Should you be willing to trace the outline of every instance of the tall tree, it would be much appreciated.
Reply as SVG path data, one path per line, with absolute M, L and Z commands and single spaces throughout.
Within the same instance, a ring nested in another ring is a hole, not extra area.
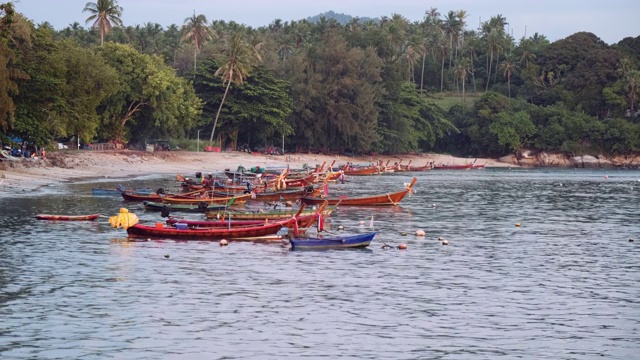
M 225 44 L 220 57 L 221 67 L 213 75 L 222 77 L 223 81 L 227 83 L 224 94 L 219 106 L 214 122 L 209 142 L 213 142 L 215 131 L 221 110 L 229 90 L 231 83 L 238 84 L 242 84 L 249 74 L 253 66 L 261 60 L 261 58 L 255 49 L 246 42 L 242 33 L 238 32 L 225 38 Z
M 194 50 L 194 72 L 196 71 L 197 55 L 200 51 L 201 47 L 206 41 L 211 40 L 211 35 L 205 15 L 196 15 L 194 10 L 194 14 L 184 20 L 182 40 L 187 40 L 193 44 Z
M 511 98 L 511 78 L 513 74 L 517 71 L 518 67 L 516 63 L 515 55 L 512 53 L 508 53 L 505 57 L 498 70 L 499 71 L 503 71 L 504 75 L 507 79 L 508 83 L 508 97 Z
M 104 38 L 110 31 L 114 25 L 119 26 L 124 26 L 121 19 L 123 8 L 117 5 L 117 0 L 99 0 L 96 2 L 87 2 L 83 11 L 92 14 L 86 19 L 86 23 L 93 21 L 92 27 L 98 29 L 100 35 L 101 45 L 104 43 Z

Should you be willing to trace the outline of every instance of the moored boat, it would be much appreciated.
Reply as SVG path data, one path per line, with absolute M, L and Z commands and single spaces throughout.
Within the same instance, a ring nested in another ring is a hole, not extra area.
M 300 199 L 303 204 L 313 205 L 317 205 L 327 201 L 329 205 L 352 206 L 375 206 L 398 205 L 407 194 L 412 191 L 412 188 L 417 180 L 418 179 L 414 177 L 411 183 L 402 191 L 380 195 L 356 197 L 325 197 L 327 198 L 319 197 L 301 197 Z
M 284 221 L 274 222 L 257 226 L 251 226 L 227 228 L 188 229 L 180 229 L 173 227 L 166 227 L 161 224 L 153 226 L 137 224 L 127 228 L 127 232 L 129 236 L 158 237 L 168 238 L 210 240 L 253 237 L 257 237 L 276 234 L 282 227 L 286 227 L 292 225 L 295 220 L 282 220 Z
M 35 218 L 41 220 L 64 221 L 92 221 L 98 219 L 100 216 L 100 214 L 78 215 L 66 215 L 44 214 L 39 214 L 35 216 Z
M 208 211 L 220 211 L 225 209 L 227 207 L 224 205 L 210 205 L 205 202 L 197 204 L 172 204 L 157 202 L 145 201 L 143 202 L 145 209 L 150 211 L 187 212 L 205 213 Z
M 320 250 L 343 249 L 364 248 L 368 246 L 377 233 L 377 231 L 363 234 L 343 235 L 325 237 L 307 238 L 293 238 L 289 240 L 291 246 L 291 250 Z
M 295 215 L 298 210 L 293 210 L 286 209 L 282 210 L 256 211 L 214 211 L 205 213 L 208 219 L 219 219 L 231 217 L 232 219 L 241 220 L 263 220 L 267 219 L 272 220 L 280 220 L 290 218 Z M 304 209 L 298 216 L 306 216 L 315 214 L 319 210 L 309 209 Z M 323 209 L 321 214 L 325 217 L 330 215 L 336 208 L 328 206 Z

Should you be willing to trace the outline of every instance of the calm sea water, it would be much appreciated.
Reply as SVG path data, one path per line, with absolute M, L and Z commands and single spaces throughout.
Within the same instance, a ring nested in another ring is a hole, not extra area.
M 331 216 L 332 228 L 342 224 L 347 232 L 367 232 L 372 215 L 379 234 L 367 250 L 291 252 L 276 245 L 236 243 L 220 248 L 217 243 L 174 241 L 124 242 L 125 230 L 109 228 L 106 218 L 90 223 L 43 222 L 32 218 L 37 213 L 83 214 L 97 212 L 109 216 L 125 205 L 150 224 L 161 218 L 117 198 L 91 196 L 90 187 L 114 187 L 117 182 L 60 184 L 34 194 L 0 198 L 0 359 L 311 359 L 315 358 L 374 359 L 640 359 L 640 171 L 544 170 L 487 169 L 478 171 L 435 171 L 417 174 L 416 193 L 394 208 L 342 208 Z M 331 185 L 334 194 L 372 194 L 400 190 L 412 177 L 406 174 L 346 179 L 348 183 Z M 129 187 L 173 188 L 172 175 L 120 181 Z M 407 244 L 407 251 L 380 249 L 383 242 L 392 245 Z M 426 230 L 427 237 L 414 237 L 415 230 Z M 444 247 L 437 238 L 446 238 L 450 244 Z

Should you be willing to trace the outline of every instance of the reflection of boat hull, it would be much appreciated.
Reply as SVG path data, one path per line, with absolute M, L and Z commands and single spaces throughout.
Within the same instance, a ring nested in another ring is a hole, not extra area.
M 289 240 L 291 246 L 291 250 L 320 250 L 343 249 L 364 248 L 368 246 L 376 234 L 375 232 L 364 234 L 360 234 L 341 236 L 317 238 L 296 238 Z
M 323 198 L 319 197 L 301 197 L 301 202 L 308 205 L 317 205 L 327 201 L 328 205 L 353 206 L 375 206 L 398 205 L 403 198 L 410 192 L 417 179 L 418 178 L 414 178 L 408 187 L 404 190 L 399 192 L 373 196 L 363 197 L 355 197 L 351 198 L 345 197 Z
M 81 215 L 61 215 L 43 214 L 39 214 L 35 216 L 35 218 L 41 220 L 64 221 L 92 221 L 98 219 L 100 215 L 99 214 Z

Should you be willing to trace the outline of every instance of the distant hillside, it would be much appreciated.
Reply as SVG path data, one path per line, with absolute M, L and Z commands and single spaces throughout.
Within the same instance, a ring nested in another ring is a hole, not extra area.
M 314 23 L 318 23 L 322 17 L 326 18 L 327 20 L 334 19 L 340 24 L 344 25 L 350 22 L 355 18 L 357 18 L 363 23 L 367 22 L 371 20 L 379 23 L 380 19 L 378 18 L 360 17 L 356 17 L 349 15 L 340 13 L 340 14 L 336 13 L 333 11 L 328 11 L 323 13 L 307 18 L 307 21 Z

